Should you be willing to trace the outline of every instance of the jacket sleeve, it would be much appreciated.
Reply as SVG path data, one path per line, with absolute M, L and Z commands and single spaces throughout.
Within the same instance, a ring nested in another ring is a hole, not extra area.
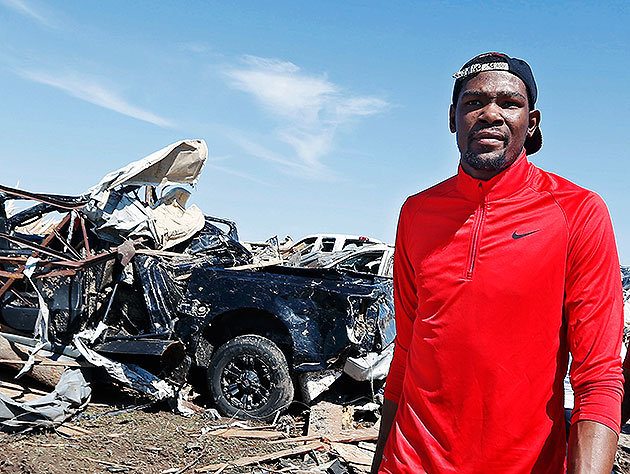
M 394 260 L 394 298 L 396 329 L 396 335 L 394 353 L 386 383 L 384 397 L 398 404 L 402 390 L 407 361 L 407 355 L 412 335 L 417 302 L 414 270 L 408 252 L 409 241 L 408 230 L 410 214 L 409 209 L 409 201 L 407 201 L 401 211 L 398 224 Z
M 570 226 L 564 310 L 568 326 L 568 343 L 573 359 L 570 371 L 570 377 L 575 396 L 575 402 L 571 423 L 584 420 L 599 422 L 619 433 L 620 427 L 620 407 L 623 394 L 623 382 L 620 351 L 623 326 L 623 308 L 620 269 L 612 225 L 606 206 L 599 196 L 591 194 L 581 204 Z

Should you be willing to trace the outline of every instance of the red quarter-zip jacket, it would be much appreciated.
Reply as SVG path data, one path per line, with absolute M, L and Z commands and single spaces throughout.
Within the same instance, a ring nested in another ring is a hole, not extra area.
M 623 391 L 620 352 L 623 323 L 619 265 L 611 222 L 604 202 L 598 195 L 532 165 L 523 154 L 512 166 L 488 181 L 474 179 L 460 169 L 457 175 L 408 199 L 402 208 L 397 234 L 394 273 L 397 336 L 394 356 L 386 386 L 385 397 L 399 405 L 386 446 L 380 473 L 564 473 L 566 450 L 563 404 L 563 377 L 566 372 L 569 350 L 573 357 L 570 375 L 576 398 L 571 421 L 588 420 L 600 422 L 619 433 L 621 399 Z

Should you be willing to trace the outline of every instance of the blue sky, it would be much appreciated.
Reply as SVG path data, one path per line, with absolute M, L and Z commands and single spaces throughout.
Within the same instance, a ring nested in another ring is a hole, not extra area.
M 72 194 L 82 193 L 107 172 L 182 138 L 204 138 L 211 156 L 193 199 L 207 214 L 231 218 L 238 223 L 242 238 L 252 240 L 320 232 L 353 233 L 393 241 L 398 210 L 406 197 L 455 173 L 459 154 L 446 124 L 454 71 L 476 53 L 495 50 L 527 59 L 538 81 L 544 147 L 531 161 L 600 193 L 610 206 L 623 264 L 630 264 L 629 160 L 630 72 L 630 8 L 627 2 L 596 3 L 524 2 L 280 2 L 169 2 L 0 0 L 1 182 L 33 190 Z

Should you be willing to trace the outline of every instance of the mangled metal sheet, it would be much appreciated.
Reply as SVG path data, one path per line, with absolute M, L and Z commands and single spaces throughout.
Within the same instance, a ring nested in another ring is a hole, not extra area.
M 136 186 L 174 184 L 186 184 L 195 185 L 204 165 L 208 155 L 208 149 L 204 140 L 182 140 L 167 146 L 137 161 L 131 163 L 106 175 L 100 182 L 88 191 L 90 198 L 101 203 L 107 202 L 107 193 L 122 185 Z
M 38 298 L 39 308 L 38 316 L 35 323 L 34 336 L 38 342 L 36 347 L 30 352 L 28 360 L 15 378 L 19 378 L 30 371 L 35 362 L 35 355 L 46 346 L 50 344 L 48 337 L 49 321 L 50 312 L 48 307 L 45 302 L 44 297 L 34 284 L 31 278 L 32 277 L 39 259 L 30 256 L 25 265 L 24 275 L 28 278 L 36 292 Z
M 156 249 L 169 249 L 193 236 L 204 227 L 205 220 L 202 211 L 194 205 L 186 209 L 186 203 L 190 194 L 187 190 L 180 188 L 171 189 L 154 202 L 141 196 L 139 191 L 142 186 L 156 187 L 165 185 L 182 184 L 195 185 L 208 155 L 208 150 L 204 140 L 185 140 L 173 144 L 107 175 L 95 186 L 88 191 L 90 200 L 81 212 L 97 226 L 95 230 L 101 237 L 114 243 L 120 243 L 121 240 L 142 237 L 151 241 Z
M 161 400 L 174 398 L 175 392 L 173 387 L 165 381 L 136 365 L 120 363 L 107 358 L 89 348 L 108 326 L 101 324 L 94 330 L 85 330 L 74 336 L 74 345 L 81 354 L 88 362 L 97 367 L 101 367 L 105 369 L 109 376 L 116 380 L 120 383 L 141 393 L 155 400 Z
M 45 428 L 58 426 L 78 412 L 84 409 L 90 400 L 91 390 L 80 369 L 68 369 L 62 375 L 55 389 L 50 393 L 33 401 L 23 402 L 18 402 L 0 393 L 0 427 L 5 430 L 18 431 L 35 428 Z
M 385 380 L 393 357 L 394 344 L 391 344 L 381 352 L 371 352 L 362 357 L 351 357 L 347 359 L 342 370 L 356 381 L 364 381 Z

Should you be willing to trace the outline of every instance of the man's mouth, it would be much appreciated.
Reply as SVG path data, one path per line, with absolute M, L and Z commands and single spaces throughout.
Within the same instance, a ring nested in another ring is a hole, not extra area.
M 485 147 L 485 146 L 494 147 L 503 145 L 506 140 L 506 136 L 502 133 L 497 131 L 487 130 L 480 130 L 471 134 L 470 141 L 478 144 Z

